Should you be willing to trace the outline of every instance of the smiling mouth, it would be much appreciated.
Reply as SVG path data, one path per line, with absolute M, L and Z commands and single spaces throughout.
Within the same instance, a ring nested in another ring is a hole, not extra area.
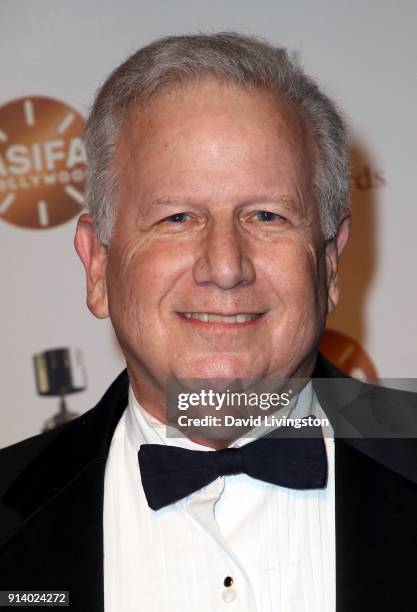
M 216 313 L 196 312 L 183 312 L 185 313 L 180 313 L 182 317 L 187 318 L 185 319 L 200 321 L 205 323 L 209 323 L 238 324 L 250 323 L 260 318 L 265 313 L 239 313 L 232 315 L 225 315 Z

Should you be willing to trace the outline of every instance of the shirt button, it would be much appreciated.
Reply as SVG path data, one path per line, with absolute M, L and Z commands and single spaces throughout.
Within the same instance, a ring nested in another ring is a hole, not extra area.
M 235 590 L 232 588 L 229 587 L 225 589 L 223 593 L 223 598 L 225 602 L 229 603 L 233 602 L 236 598 L 237 595 Z

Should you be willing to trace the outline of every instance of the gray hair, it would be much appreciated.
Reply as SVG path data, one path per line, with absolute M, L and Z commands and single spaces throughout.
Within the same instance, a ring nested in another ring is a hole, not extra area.
M 312 130 L 318 152 L 313 185 L 319 208 L 323 234 L 329 240 L 337 233 L 340 214 L 347 201 L 349 189 L 349 171 L 347 133 L 344 121 L 336 106 L 289 56 L 285 48 L 274 46 L 259 38 L 231 32 L 176 36 L 162 38 L 135 52 L 111 74 L 98 92 L 86 125 L 85 136 L 88 164 L 86 187 L 86 196 L 96 235 L 105 246 L 110 241 L 117 203 L 117 176 L 112 163 L 120 130 L 127 111 L 132 107 L 144 105 L 154 96 L 166 89 L 212 77 L 244 87 L 268 90 L 289 101 L 308 122 Z

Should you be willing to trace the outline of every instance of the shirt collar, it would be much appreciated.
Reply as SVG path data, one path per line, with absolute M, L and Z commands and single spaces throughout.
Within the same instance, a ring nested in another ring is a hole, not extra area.
M 195 442 L 184 436 L 174 438 L 167 436 L 167 426 L 147 412 L 136 399 L 132 387 L 129 385 L 128 404 L 126 415 L 126 421 L 128 436 L 135 449 L 139 449 L 142 444 L 166 444 L 192 450 L 209 451 L 214 449 Z M 281 410 L 276 413 L 281 417 L 286 416 L 292 418 L 304 418 L 314 413 L 314 404 L 313 400 L 314 394 L 311 380 L 294 399 L 285 411 Z M 234 441 L 230 447 L 240 447 L 266 434 L 276 427 L 257 427 L 253 429 L 244 436 Z

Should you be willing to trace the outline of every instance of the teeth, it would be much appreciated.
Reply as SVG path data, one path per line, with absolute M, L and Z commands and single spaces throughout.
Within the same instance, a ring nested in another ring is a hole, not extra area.
M 189 319 L 194 319 L 206 322 L 227 323 L 231 324 L 238 323 L 245 323 L 253 320 L 259 317 L 260 315 L 256 313 L 252 314 L 239 314 L 230 316 L 226 316 L 214 314 L 204 313 L 184 313 L 184 316 Z
M 240 315 L 236 315 L 236 322 L 239 323 L 243 323 L 249 320 L 253 320 L 249 317 L 251 317 L 251 315 L 239 314 Z

